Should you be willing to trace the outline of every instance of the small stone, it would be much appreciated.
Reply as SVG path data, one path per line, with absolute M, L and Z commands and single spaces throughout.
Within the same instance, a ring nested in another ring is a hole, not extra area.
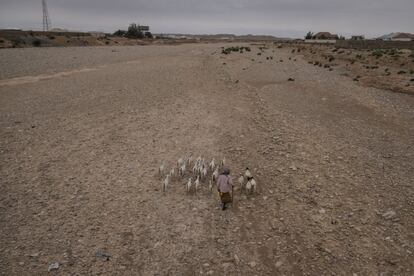
M 257 265 L 256 262 L 253 261 L 248 264 L 251 268 L 257 267 L 255 266 Z
M 240 263 L 240 259 L 236 253 L 234 256 L 234 260 L 236 264 L 239 264 Z
M 382 214 L 383 218 L 385 218 L 387 220 L 392 219 L 396 216 L 396 212 L 391 210 Z
M 203 266 L 205 267 L 209 267 L 211 265 L 208 263 L 204 263 Z
M 51 263 L 48 268 L 48 270 L 49 272 L 58 270 L 60 265 L 59 264 L 58 262 L 53 262 L 55 263 Z
M 215 272 L 212 270 L 209 271 L 205 274 L 210 275 L 211 275 Z
M 284 264 L 283 263 L 282 261 L 277 261 L 275 265 L 277 269 L 278 268 L 280 267 Z
M 326 210 L 322 208 L 322 209 L 319 210 L 320 215 L 321 214 L 325 214 L 326 212 Z
M 96 256 L 96 257 L 100 258 L 104 261 L 109 261 L 110 257 L 110 255 L 106 253 L 101 251 L 102 250 L 98 250 L 98 252 L 97 250 L 95 254 Z
M 18 264 L 21 266 L 25 265 L 24 264 L 24 262 L 19 262 Z

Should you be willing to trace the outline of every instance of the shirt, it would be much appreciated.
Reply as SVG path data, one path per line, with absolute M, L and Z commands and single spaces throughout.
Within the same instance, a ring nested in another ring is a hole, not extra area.
M 219 191 L 219 192 L 226 193 L 231 191 L 232 189 L 232 180 L 230 176 L 227 176 L 222 174 L 222 175 L 219 176 L 217 180 L 217 187 Z

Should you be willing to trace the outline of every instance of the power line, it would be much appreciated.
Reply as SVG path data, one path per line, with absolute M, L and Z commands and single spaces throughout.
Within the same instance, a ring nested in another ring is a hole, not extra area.
M 49 16 L 47 7 L 46 0 L 42 0 L 43 14 L 43 31 L 49 31 L 51 28 L 51 21 Z

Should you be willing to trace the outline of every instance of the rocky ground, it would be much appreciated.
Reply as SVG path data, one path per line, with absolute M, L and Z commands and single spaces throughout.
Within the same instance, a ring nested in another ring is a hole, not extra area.
M 177 46 L 158 46 L 6 49 L 0 51 L 0 182 L 0 272 L 4 275 L 42 275 L 46 274 L 81 275 L 412 275 L 414 268 L 413 166 L 414 100 L 413 95 L 370 87 L 345 75 L 339 67 L 332 70 L 310 64 L 306 53 L 292 51 L 292 47 L 272 45 L 250 45 L 251 51 L 222 53 L 222 49 L 235 44 L 194 44 Z M 233 206 L 225 211 L 218 210 L 217 195 L 209 192 L 205 184 L 198 195 L 185 193 L 185 184 L 189 176 L 174 179 L 168 191 L 163 193 L 157 170 L 163 160 L 170 170 L 178 159 L 190 153 L 208 158 L 226 159 L 235 180 L 246 166 L 250 167 L 259 185 L 257 194 L 246 196 L 236 186 Z
M 367 50 L 345 49 L 330 45 L 317 45 L 300 44 L 296 45 L 289 45 L 294 53 L 298 51 L 302 53 L 309 63 L 330 70 L 339 70 L 342 75 L 352 78 L 353 81 L 359 82 L 363 85 L 370 87 L 375 87 L 381 89 L 386 89 L 394 92 L 414 95 L 414 51 L 405 49 L 379 49 Z

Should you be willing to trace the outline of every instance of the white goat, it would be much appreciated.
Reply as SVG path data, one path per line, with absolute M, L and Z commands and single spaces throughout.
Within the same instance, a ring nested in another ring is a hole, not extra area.
M 177 168 L 180 169 L 183 164 L 184 163 L 183 158 L 179 158 L 177 162 Z
M 248 167 L 247 167 L 245 172 L 244 175 L 247 181 L 249 181 L 252 177 L 252 175 Z
M 158 172 L 160 177 L 163 175 L 165 168 L 165 161 L 163 161 L 159 168 Z
M 217 181 L 219 175 L 218 168 L 216 168 L 212 175 L 212 179 L 214 182 Z
M 165 179 L 163 183 L 163 191 L 166 192 L 170 184 L 170 175 L 168 174 Z
M 244 186 L 244 178 L 243 174 L 240 174 L 240 177 L 238 178 L 238 182 L 240 186 L 240 193 L 242 193 Z
M 197 195 L 197 191 L 201 188 L 200 179 L 199 181 L 199 176 L 197 176 L 197 178 L 195 182 L 195 192 Z
M 213 190 L 213 185 L 211 180 L 209 180 L 209 190 L 211 194 Z
M 192 185 L 192 181 L 191 177 L 190 177 L 187 183 L 186 188 L 188 194 L 191 190 Z
M 220 166 L 223 167 L 224 167 L 226 163 L 226 159 L 224 156 L 223 159 L 221 161 Z
M 201 175 L 204 180 L 207 176 L 208 172 L 207 167 L 204 167 L 202 170 Z
M 173 178 L 175 174 L 175 170 L 176 169 L 172 168 L 169 173 L 170 177 Z
M 198 166 L 196 162 L 193 167 L 193 174 L 196 175 L 198 171 Z
M 186 165 L 184 162 L 179 169 L 179 173 L 181 177 L 184 177 L 186 170 Z
M 246 191 L 249 195 L 250 194 L 253 192 L 255 193 L 257 188 L 257 183 L 253 177 L 251 177 L 249 181 L 246 184 Z
M 212 172 L 215 168 L 215 159 L 213 158 L 209 165 L 209 166 Z

